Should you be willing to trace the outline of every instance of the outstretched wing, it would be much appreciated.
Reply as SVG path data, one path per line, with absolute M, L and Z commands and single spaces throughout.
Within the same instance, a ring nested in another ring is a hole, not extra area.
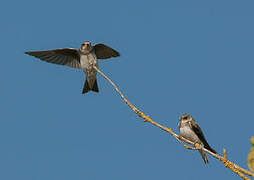
M 44 61 L 55 64 L 63 65 L 68 66 L 74 68 L 81 68 L 80 61 L 80 56 L 78 50 L 71 48 L 66 48 L 62 49 L 59 49 L 43 51 L 34 51 L 26 52 L 24 53 L 38 58 Z
M 94 46 L 94 50 L 96 55 L 98 59 L 105 59 L 113 57 L 117 57 L 121 55 L 115 50 L 103 44 L 95 44 Z
M 206 140 L 202 131 L 200 127 L 196 122 L 194 119 L 193 120 L 190 124 L 191 124 L 192 128 L 193 129 L 195 133 L 201 141 L 202 142 L 203 142 L 205 148 L 209 150 L 214 153 L 218 153 L 216 151 L 211 148 Z

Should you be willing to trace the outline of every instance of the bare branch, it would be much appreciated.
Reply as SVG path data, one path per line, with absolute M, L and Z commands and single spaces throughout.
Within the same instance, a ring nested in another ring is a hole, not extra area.
M 153 125 L 158 127 L 162 130 L 165 131 L 175 137 L 177 141 L 181 143 L 185 148 L 194 150 L 198 150 L 201 148 L 206 152 L 222 162 L 226 168 L 228 168 L 235 173 L 239 175 L 242 179 L 246 180 L 250 180 L 244 174 L 254 177 L 254 173 L 244 169 L 235 164 L 227 159 L 226 155 L 226 151 L 224 148 L 223 151 L 224 156 L 221 156 L 212 152 L 207 149 L 204 148 L 198 144 L 196 144 L 193 142 L 189 141 L 189 140 L 184 138 L 173 132 L 171 128 L 170 129 L 159 124 L 160 123 L 155 122 L 148 116 L 139 110 L 127 100 L 110 78 L 109 78 L 96 67 L 94 65 L 94 69 L 104 77 L 114 88 L 127 105 L 140 117 L 146 122 L 153 124 Z M 192 145 L 193 147 L 183 144 L 186 143 Z

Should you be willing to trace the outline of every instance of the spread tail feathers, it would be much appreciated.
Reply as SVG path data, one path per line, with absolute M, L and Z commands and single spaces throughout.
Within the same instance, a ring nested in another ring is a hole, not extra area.
M 87 78 L 86 78 L 83 89 L 82 94 L 84 94 L 90 91 L 99 92 L 98 86 L 97 83 L 97 79 L 95 79 L 94 83 L 92 88 L 89 87 L 91 86 L 89 86 Z

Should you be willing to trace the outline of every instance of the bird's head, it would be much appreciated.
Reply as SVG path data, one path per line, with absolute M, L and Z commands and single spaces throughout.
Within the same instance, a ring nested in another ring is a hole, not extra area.
M 192 116 L 186 113 L 182 115 L 181 115 L 179 119 L 179 121 L 186 122 L 191 121 L 192 120 Z
M 80 49 L 81 52 L 84 53 L 89 53 L 91 51 L 92 47 L 90 42 L 86 41 L 82 43 Z

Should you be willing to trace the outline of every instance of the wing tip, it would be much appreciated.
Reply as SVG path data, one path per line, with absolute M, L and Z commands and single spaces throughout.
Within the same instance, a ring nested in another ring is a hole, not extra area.
M 23 53 L 31 56 L 34 56 L 33 52 L 31 51 L 28 51 L 26 52 Z
M 115 52 L 114 57 L 119 57 L 120 55 L 120 53 L 116 51 Z

